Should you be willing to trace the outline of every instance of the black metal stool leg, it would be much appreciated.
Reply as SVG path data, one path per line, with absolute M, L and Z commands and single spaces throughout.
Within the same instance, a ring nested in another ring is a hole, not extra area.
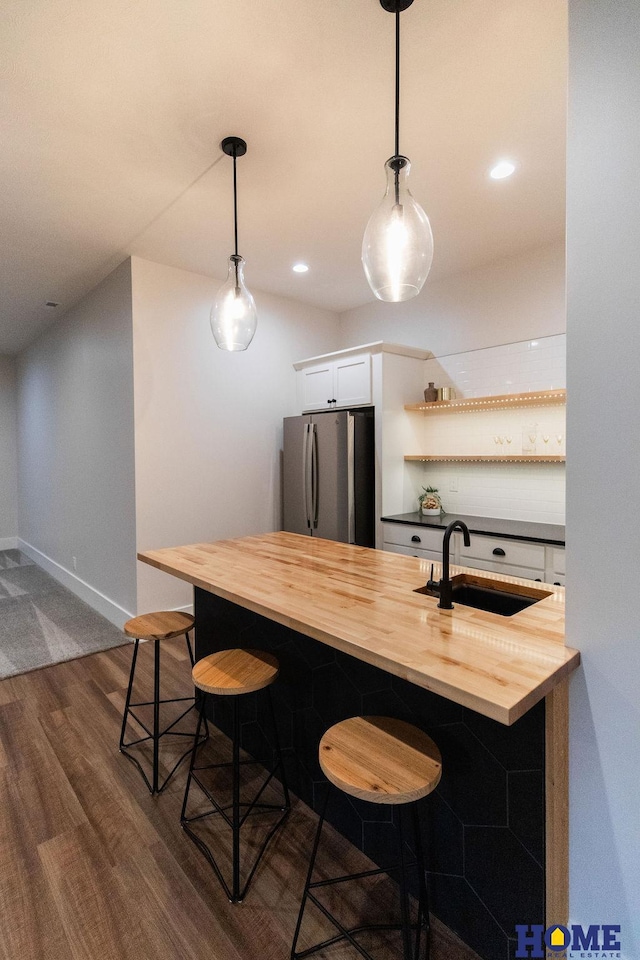
M 153 764 L 152 773 L 153 793 L 158 793 L 159 757 L 160 723 L 160 640 L 154 640 L 154 690 L 153 713 Z
M 429 960 L 430 952 L 430 922 L 428 892 L 425 867 L 425 862 L 420 823 L 418 802 L 411 805 L 411 810 L 415 841 L 415 849 L 418 874 L 419 896 L 415 956 L 416 960 L 420 959 L 420 947 L 422 931 L 424 926 L 425 944 L 423 960 Z
M 184 634 L 191 667 L 193 668 L 195 664 L 195 659 L 191 642 L 188 631 Z M 203 742 L 209 739 L 209 729 L 206 715 L 204 715 L 204 735 L 201 742 Z M 197 700 L 194 696 L 194 706 L 198 708 L 198 709 L 204 698 L 202 693 L 200 696 L 200 704 Z
M 400 932 L 402 940 L 402 960 L 429 960 L 428 902 L 424 869 L 424 857 L 416 803 L 398 805 L 396 830 L 399 849 L 398 862 L 393 866 L 381 867 L 359 873 L 321 880 L 312 880 L 331 787 L 328 787 L 317 831 L 310 861 L 289 960 L 302 960 L 337 943 L 347 941 L 366 960 L 373 960 L 372 956 L 358 941 L 355 936 L 365 931 L 376 931 L 395 930 Z M 314 891 L 318 888 L 328 887 L 348 881 L 386 874 L 398 874 L 400 901 L 400 922 L 383 923 L 369 922 L 349 929 L 319 900 Z M 305 911 L 310 900 L 338 930 L 336 934 L 301 951 L 296 950 Z M 409 873 L 414 867 L 418 868 L 419 899 L 417 921 L 411 922 L 411 899 L 408 879 Z M 416 857 L 409 862 L 405 842 L 406 819 L 411 812 L 415 834 Z M 426 937 L 422 937 L 423 927 Z
M 192 669 L 195 664 L 194 656 L 192 647 L 188 632 L 186 632 L 185 637 L 186 643 L 191 665 Z
M 197 748 L 203 741 L 201 737 L 202 726 L 206 721 L 205 706 L 208 695 L 203 692 L 197 731 L 195 735 L 181 815 L 181 824 L 184 831 L 208 860 L 231 903 L 241 903 L 245 897 L 265 850 L 278 829 L 289 815 L 290 801 L 283 769 L 284 806 L 282 800 L 277 803 L 263 801 L 263 794 L 273 778 L 278 766 L 283 767 L 278 743 L 274 748 L 276 762 L 273 756 L 263 759 L 241 758 L 240 695 L 232 696 L 231 760 L 219 762 L 204 762 L 196 767 Z M 194 828 L 197 822 L 202 823 L 212 816 L 220 816 L 231 830 L 231 876 L 228 883 L 217 862 L 212 847 L 203 832 Z M 243 876 L 241 849 L 242 828 L 251 814 L 279 814 L 270 827 L 266 825 L 258 852 L 248 858 Z M 252 799 L 245 798 L 241 789 L 241 769 L 253 765 L 265 767 L 266 773 L 257 792 Z M 211 779 L 207 778 L 206 771 L 224 770 L 231 772 L 231 797 L 217 799 L 212 792 Z M 209 802 L 205 811 L 188 816 L 188 808 L 193 781 Z
M 193 744 L 187 779 L 181 813 L 181 823 L 185 824 L 186 810 L 196 757 L 198 748 L 200 744 L 199 736 L 204 715 L 206 698 L 203 694 Z
M 233 732 L 232 755 L 232 819 L 233 847 L 232 851 L 233 871 L 232 890 L 233 894 L 232 902 L 240 902 L 240 712 L 239 697 L 233 697 Z
M 125 735 L 129 712 L 129 707 L 131 699 L 139 644 L 140 640 L 136 639 L 134 645 L 127 692 L 126 697 L 119 745 L 119 749 L 122 751 L 124 744 Z
M 412 948 L 409 893 L 407 882 L 407 870 L 403 823 L 404 812 L 402 807 L 397 807 L 398 821 L 397 825 L 400 857 L 400 878 L 399 883 L 402 926 L 403 960 L 412 960 Z
M 319 822 L 316 832 L 302 899 L 300 907 L 291 950 L 290 960 L 296 960 L 297 956 L 296 949 L 297 944 L 305 910 L 320 842 L 321 835 L 326 813 L 331 788 L 328 783 L 321 809 Z
M 153 698 L 148 701 L 132 703 L 132 698 L 140 640 L 136 638 L 133 653 L 120 737 L 119 746 L 120 752 L 136 765 L 150 793 L 156 795 L 162 793 L 167 786 L 176 770 L 191 752 L 190 746 L 178 759 L 161 784 L 159 780 L 160 768 L 159 758 L 160 742 L 163 736 L 168 735 L 175 737 L 191 737 L 187 732 L 177 732 L 173 729 L 190 711 L 199 706 L 192 697 L 183 697 L 164 700 L 160 698 L 160 642 L 159 638 L 149 642 L 154 642 L 154 665 Z M 163 704 L 178 703 L 189 700 L 190 704 L 165 730 L 160 729 L 161 721 L 160 709 Z M 152 741 L 152 757 L 151 770 L 148 777 L 139 757 L 130 752 L 131 748 L 148 741 Z M 145 735 L 129 742 L 125 742 L 127 725 L 131 717 L 145 731 Z M 138 707 L 152 707 L 153 718 L 149 727 L 133 710 Z M 209 734 L 206 718 L 204 716 L 205 734 L 199 738 L 199 743 L 205 742 Z

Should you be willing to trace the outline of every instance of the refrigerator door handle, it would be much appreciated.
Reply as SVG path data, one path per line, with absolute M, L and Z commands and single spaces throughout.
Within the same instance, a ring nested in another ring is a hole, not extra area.
M 348 520 L 348 542 L 352 544 L 356 542 L 355 504 L 355 419 L 352 414 L 348 414 L 347 423 L 347 498 Z
M 317 432 L 315 424 L 310 424 L 311 467 L 311 502 L 312 508 L 311 513 L 312 527 L 315 529 L 318 525 L 318 511 L 319 507 L 318 486 L 318 455 Z
M 311 491 L 311 480 L 312 466 L 310 445 L 311 437 L 311 425 L 305 423 L 302 438 L 302 481 L 304 501 L 304 509 L 307 527 L 311 529 L 311 518 L 310 509 L 312 500 Z

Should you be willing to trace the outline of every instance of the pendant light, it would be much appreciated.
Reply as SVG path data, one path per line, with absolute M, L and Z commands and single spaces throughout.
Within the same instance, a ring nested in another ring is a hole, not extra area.
M 409 191 L 408 180 L 410 160 L 399 153 L 400 12 L 408 8 L 414 0 L 379 0 L 383 9 L 396 15 L 395 70 L 395 153 L 386 163 L 387 189 L 381 204 L 371 215 L 364 234 L 362 249 L 362 261 L 366 277 L 373 292 L 378 299 L 389 302 L 398 302 L 411 299 L 419 293 L 429 273 L 433 256 L 433 238 L 428 217 Z
M 221 143 L 221 148 L 225 154 L 233 158 L 234 233 L 235 251 L 229 258 L 227 279 L 218 292 L 210 314 L 211 328 L 218 347 L 230 351 L 245 351 L 253 339 L 257 324 L 257 312 L 253 297 L 245 285 L 243 273 L 245 261 L 238 253 L 236 158 L 246 155 L 247 143 L 239 137 L 227 137 Z

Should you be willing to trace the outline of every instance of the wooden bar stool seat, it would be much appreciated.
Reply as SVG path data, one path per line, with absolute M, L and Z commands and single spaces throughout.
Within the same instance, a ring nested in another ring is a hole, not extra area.
M 441 779 L 442 763 L 438 748 L 428 735 L 414 726 L 401 720 L 384 717 L 354 717 L 336 724 L 325 733 L 320 742 L 319 753 L 320 766 L 327 779 L 343 792 L 369 802 L 383 804 L 403 804 L 415 802 L 433 791 Z
M 442 762 L 438 747 L 428 735 L 413 725 L 394 718 L 369 716 L 349 718 L 334 725 L 321 738 L 319 749 L 320 766 L 329 783 L 317 830 L 291 951 L 291 960 L 298 960 L 339 943 L 348 942 L 367 960 L 374 960 L 359 938 L 363 932 L 398 930 L 402 934 L 402 960 L 427 960 L 429 953 L 429 911 L 423 848 L 417 805 L 435 789 L 441 778 Z M 397 827 L 398 863 L 358 873 L 313 881 L 313 874 L 331 789 L 337 790 L 368 803 L 393 805 L 398 808 L 393 818 Z M 397 923 L 368 922 L 348 927 L 317 897 L 316 889 L 384 874 L 399 876 L 401 920 Z M 337 929 L 335 935 L 301 951 L 296 950 L 305 910 L 310 900 Z M 403 824 L 404 810 L 410 810 L 413 827 L 414 862 L 408 864 Z M 409 870 L 417 867 L 417 916 L 411 920 L 411 903 L 408 884 Z
M 151 794 L 162 792 L 181 763 L 191 752 L 191 744 L 180 756 L 160 785 L 159 780 L 159 746 L 161 738 L 166 736 L 191 738 L 193 733 L 175 729 L 180 722 L 195 706 L 194 696 L 160 699 L 160 643 L 184 635 L 191 667 L 195 664 L 189 634 L 195 623 L 193 615 L 179 611 L 160 611 L 137 616 L 127 621 L 123 628 L 124 634 L 135 640 L 119 745 L 119 751 L 136 765 Z M 154 668 L 153 699 L 131 703 L 140 641 L 154 641 Z M 162 705 L 182 702 L 188 703 L 187 707 L 162 730 L 160 726 L 160 714 Z M 153 742 L 153 754 L 150 778 L 140 758 L 131 749 L 149 741 Z M 131 717 L 145 732 L 146 736 L 125 742 L 126 730 Z M 134 710 L 141 707 L 153 706 L 153 719 L 151 729 Z M 209 732 L 205 729 L 205 740 Z
M 194 741 L 181 815 L 181 826 L 211 865 L 230 902 L 239 903 L 244 899 L 256 869 L 269 842 L 289 814 L 290 802 L 270 690 L 279 673 L 279 662 L 271 654 L 257 650 L 229 649 L 206 656 L 195 664 L 192 674 L 194 684 L 203 694 L 198 725 Z M 265 691 L 269 709 L 273 738 L 271 759 L 241 759 L 240 697 Z M 200 730 L 205 717 L 207 698 L 221 696 L 231 700 L 232 714 L 231 761 L 197 764 Z M 264 814 L 277 813 L 272 822 L 266 821 L 261 844 L 245 874 L 245 881 L 241 882 L 241 863 L 240 848 L 241 828 L 251 814 Z M 229 884 L 212 851 L 212 841 L 206 834 L 206 818 L 219 815 L 231 829 L 232 843 L 232 876 Z M 255 764 L 267 767 L 267 775 L 251 800 L 241 798 L 241 768 Z M 212 789 L 220 790 L 216 780 L 225 768 L 231 771 L 231 803 L 216 799 Z M 284 797 L 281 803 L 267 803 L 261 799 L 266 787 L 278 772 Z M 199 788 L 193 815 L 187 815 L 192 784 Z
M 180 611 L 161 611 L 138 616 L 127 621 L 124 625 L 123 630 L 128 637 L 147 641 L 152 640 L 166 640 L 175 638 L 181 635 L 186 635 L 193 629 L 195 622 L 194 616 Z
M 217 695 L 230 696 L 256 692 L 270 685 L 278 677 L 279 665 L 275 657 L 265 652 L 254 650 L 231 649 L 217 652 L 202 659 L 194 667 L 192 673 L 194 685 L 203 692 Z

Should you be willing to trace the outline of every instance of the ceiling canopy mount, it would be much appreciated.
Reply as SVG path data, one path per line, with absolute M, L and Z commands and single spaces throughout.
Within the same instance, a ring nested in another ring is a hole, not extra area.
M 413 0 L 380 0 L 381 5 L 385 11 L 393 13 L 402 12 L 408 8 L 413 2 Z

